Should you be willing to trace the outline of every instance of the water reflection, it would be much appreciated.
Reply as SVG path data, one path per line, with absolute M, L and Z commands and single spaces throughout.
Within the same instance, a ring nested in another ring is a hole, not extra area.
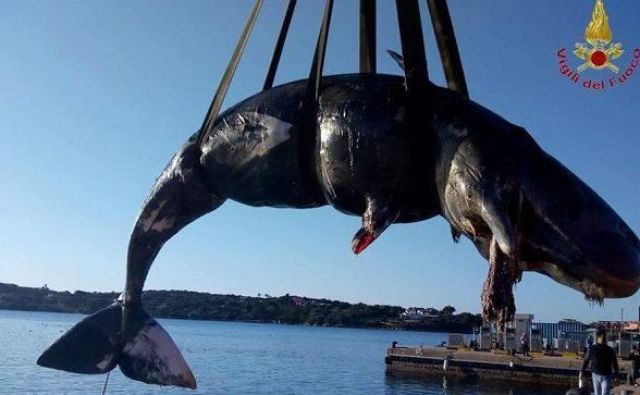
M 492 384 L 469 381 L 447 381 L 446 386 L 441 378 L 424 379 L 385 377 L 384 357 L 386 348 L 395 340 L 401 345 L 437 344 L 446 339 L 446 334 L 356 329 L 348 329 L 245 323 L 161 320 L 162 325 L 166 328 L 183 352 L 198 380 L 198 391 L 188 391 L 167 387 L 151 386 L 127 379 L 117 368 L 111 373 L 107 393 L 111 395 L 124 394 L 128 395 L 157 394 L 169 395 L 200 394 L 271 394 L 275 395 L 292 394 L 334 395 L 339 394 L 369 395 L 388 394 L 400 395 L 419 394 L 565 394 L 561 391 L 546 392 L 501 384 Z M 13 312 L 0 310 L 0 347 L 2 359 L 0 363 L 0 394 L 20 394 L 29 393 L 44 395 L 101 393 L 106 375 L 86 375 L 74 374 L 38 367 L 35 362 L 40 353 L 64 332 L 81 319 L 80 315 L 33 312 Z
M 397 377 L 388 375 L 385 380 L 385 394 L 392 395 L 444 394 L 449 395 L 523 395 L 528 394 L 551 395 L 564 395 L 566 391 L 562 389 L 549 388 L 545 389 L 537 387 L 492 381 L 483 381 L 476 379 L 448 379 L 444 377 Z

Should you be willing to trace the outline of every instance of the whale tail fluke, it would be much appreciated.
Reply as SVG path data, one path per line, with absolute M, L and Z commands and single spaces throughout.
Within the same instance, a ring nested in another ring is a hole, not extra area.
M 73 327 L 47 349 L 37 360 L 37 364 L 41 366 L 75 373 L 92 374 L 106 373 L 118 365 L 123 373 L 129 378 L 151 384 L 170 385 L 196 389 L 196 382 L 194 376 L 176 345 L 162 326 L 141 308 L 130 316 L 134 317 L 130 324 L 129 334 L 123 342 L 120 334 L 123 306 L 117 302 L 87 317 Z
M 162 326 L 145 312 L 141 309 L 137 322 L 141 327 L 124 345 L 118 363 L 122 372 L 129 378 L 150 384 L 169 385 L 196 389 L 196 380 L 188 365 L 177 346 Z M 135 321 L 131 326 L 136 327 Z
M 96 374 L 105 373 L 111 370 L 116 366 L 121 346 L 119 334 L 121 323 L 122 309 L 119 303 L 115 303 L 110 306 L 99 311 L 87 317 L 74 326 L 42 353 L 36 362 L 40 366 L 77 373 L 90 374 Z

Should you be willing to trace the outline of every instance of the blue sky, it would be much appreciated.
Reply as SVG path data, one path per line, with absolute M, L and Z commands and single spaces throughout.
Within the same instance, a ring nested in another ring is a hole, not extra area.
M 117 290 L 123 288 L 127 240 L 135 217 L 153 182 L 175 151 L 199 126 L 253 2 L 234 0 L 196 1 L 0 1 L 0 179 L 0 281 L 64 290 Z M 350 242 L 361 221 L 327 207 L 311 210 L 255 209 L 228 201 L 218 210 L 186 228 L 166 244 L 151 270 L 146 288 L 181 289 L 249 295 L 287 293 L 357 302 L 438 307 L 450 304 L 461 310 L 480 312 L 480 292 L 488 267 L 468 240 L 455 246 L 443 219 L 408 225 L 394 225 L 359 257 L 351 253 Z M 581 40 L 594 3 L 590 1 L 456 1 L 450 4 L 472 99 L 527 129 L 540 145 L 592 186 L 638 234 L 640 230 L 640 184 L 638 113 L 640 98 L 640 69 L 622 86 L 601 92 L 587 91 L 559 75 L 556 51 Z M 536 273 L 526 273 L 515 291 L 518 312 L 531 312 L 544 321 L 572 317 L 584 320 L 619 319 L 622 307 L 626 317 L 637 317 L 640 296 L 606 301 L 603 307 L 591 305 L 578 293 Z M 225 103 L 225 107 L 257 92 L 261 87 L 284 8 L 284 1 L 268 0 L 264 6 Z M 323 2 L 302 0 L 295 16 L 276 83 L 307 77 Z M 326 75 L 357 71 L 357 1 L 336 1 L 325 68 Z M 627 51 L 616 63 L 624 69 L 630 63 L 633 48 L 640 47 L 640 2 L 610 0 L 605 3 L 614 37 Z M 393 1 L 378 1 L 378 71 L 399 74 L 399 70 L 383 50 L 400 48 Z M 425 5 L 421 1 L 430 72 L 435 83 L 444 84 Z M 586 71 L 583 76 L 600 79 L 611 72 Z M 579 61 L 570 54 L 569 63 L 575 69 Z

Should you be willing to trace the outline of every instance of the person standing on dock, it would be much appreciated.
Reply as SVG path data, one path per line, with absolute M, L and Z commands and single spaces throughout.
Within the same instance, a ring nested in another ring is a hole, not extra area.
M 633 384 L 637 387 L 640 383 L 640 351 L 636 345 L 633 345 L 632 352 L 630 356 L 631 362 L 631 376 Z
M 610 395 L 613 385 L 613 378 L 617 376 L 619 372 L 617 357 L 614 350 L 606 344 L 606 331 L 603 329 L 598 329 L 596 336 L 596 344 L 589 348 L 586 356 L 583 362 L 580 372 L 581 376 L 585 371 L 591 362 L 591 368 L 594 391 L 595 395 Z
M 523 332 L 520 339 L 520 346 L 522 355 L 526 357 L 529 357 L 529 338 L 527 333 Z

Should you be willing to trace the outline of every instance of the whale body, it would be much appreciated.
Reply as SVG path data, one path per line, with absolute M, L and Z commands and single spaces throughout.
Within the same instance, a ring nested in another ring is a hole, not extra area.
M 119 301 L 78 323 L 43 353 L 37 362 L 42 366 L 80 373 L 104 373 L 118 366 L 131 379 L 149 383 L 196 388 L 195 378 L 174 342 L 159 324 L 143 310 L 141 294 L 149 270 L 162 245 L 187 224 L 219 207 L 227 198 L 252 206 L 307 208 L 330 205 L 341 212 L 362 217 L 362 226 L 353 237 L 352 250 L 359 254 L 393 223 L 423 221 L 440 214 L 450 223 L 454 240 L 465 234 L 489 262 L 489 273 L 482 293 L 483 315 L 488 320 L 508 321 L 516 311 L 511 288 L 525 270 L 540 272 L 594 300 L 634 295 L 640 285 L 640 240 L 608 204 L 568 169 L 542 150 L 527 132 L 485 108 L 446 89 L 428 85 L 420 97 L 428 99 L 430 109 L 407 95 L 402 76 L 353 74 L 323 77 L 318 103 L 311 114 L 305 104 L 307 81 L 292 82 L 260 93 L 233 106 L 220 115 L 200 147 L 194 134 L 179 150 L 156 181 L 137 218 L 129 243 L 125 289 Z

